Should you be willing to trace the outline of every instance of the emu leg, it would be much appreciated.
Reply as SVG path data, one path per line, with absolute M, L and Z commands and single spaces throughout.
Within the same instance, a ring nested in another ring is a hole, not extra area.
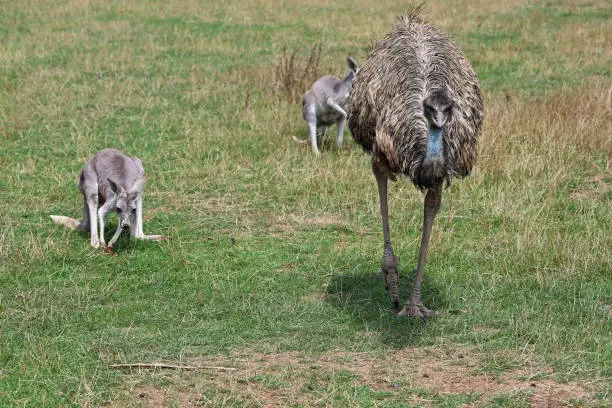
M 406 316 L 417 317 L 423 320 L 427 317 L 435 316 L 436 312 L 425 307 L 422 302 L 421 297 L 421 286 L 423 278 L 423 271 L 426 260 L 426 256 L 431 232 L 434 219 L 440 207 L 441 201 L 441 186 L 438 186 L 433 189 L 427 191 L 425 198 L 423 227 L 421 243 L 419 253 L 418 263 L 413 290 L 404 307 L 399 313 L 400 316 Z
M 384 252 L 382 260 L 382 275 L 385 286 L 392 300 L 395 309 L 399 309 L 398 278 L 398 273 L 397 269 L 398 261 L 392 250 L 388 217 L 387 191 L 388 179 L 388 173 L 385 168 L 381 168 L 374 160 L 372 168 L 376 180 L 379 194 L 380 210 L 382 219 L 384 238 Z

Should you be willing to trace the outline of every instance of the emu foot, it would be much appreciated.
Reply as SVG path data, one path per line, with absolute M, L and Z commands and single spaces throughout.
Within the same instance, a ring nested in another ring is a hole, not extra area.
M 397 268 L 398 262 L 398 258 L 393 255 L 384 255 L 382 261 L 382 266 L 381 270 L 383 281 L 388 293 L 391 298 L 395 309 L 399 309 L 399 301 L 398 286 L 399 276 Z
M 436 311 L 426 308 L 421 301 L 413 301 L 409 300 L 398 314 L 398 316 L 404 316 L 415 317 L 420 319 L 425 322 L 427 317 L 432 317 L 437 315 Z

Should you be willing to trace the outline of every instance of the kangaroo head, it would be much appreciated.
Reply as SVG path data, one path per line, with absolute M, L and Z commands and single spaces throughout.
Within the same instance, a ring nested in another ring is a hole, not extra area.
M 144 189 L 145 177 L 137 180 L 133 187 L 128 191 L 119 183 L 111 179 L 108 180 L 111 189 L 116 195 L 115 209 L 121 228 L 132 228 L 136 226 L 136 219 L 137 199 Z

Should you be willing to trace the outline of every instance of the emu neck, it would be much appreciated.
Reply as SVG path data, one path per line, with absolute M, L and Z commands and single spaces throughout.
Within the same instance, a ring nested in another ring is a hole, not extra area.
M 434 159 L 441 155 L 443 151 L 443 128 L 438 128 L 430 125 L 428 128 L 428 141 L 426 155 L 425 160 L 429 160 Z

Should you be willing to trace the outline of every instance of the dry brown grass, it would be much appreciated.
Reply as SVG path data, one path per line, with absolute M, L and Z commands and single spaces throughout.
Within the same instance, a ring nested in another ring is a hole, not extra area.
M 319 66 L 322 48 L 322 43 L 319 42 L 311 47 L 306 56 L 302 57 L 300 47 L 294 47 L 293 51 L 289 52 L 284 48 L 276 66 L 275 73 L 276 86 L 285 99 L 290 102 L 298 101 L 312 84 L 321 75 Z
M 596 156 L 602 154 L 607 157 L 609 171 L 612 157 L 612 85 L 602 81 L 593 86 L 585 86 L 552 94 L 544 99 L 528 102 L 520 98 L 488 98 L 487 105 L 485 127 L 480 149 L 479 165 L 488 173 L 495 172 L 504 174 L 511 178 L 520 177 L 524 184 L 546 177 L 548 182 L 558 183 L 562 179 L 569 176 L 578 164 L 576 158 Z M 592 173 L 595 169 L 584 168 L 586 174 Z M 605 181 L 611 176 L 601 175 Z

